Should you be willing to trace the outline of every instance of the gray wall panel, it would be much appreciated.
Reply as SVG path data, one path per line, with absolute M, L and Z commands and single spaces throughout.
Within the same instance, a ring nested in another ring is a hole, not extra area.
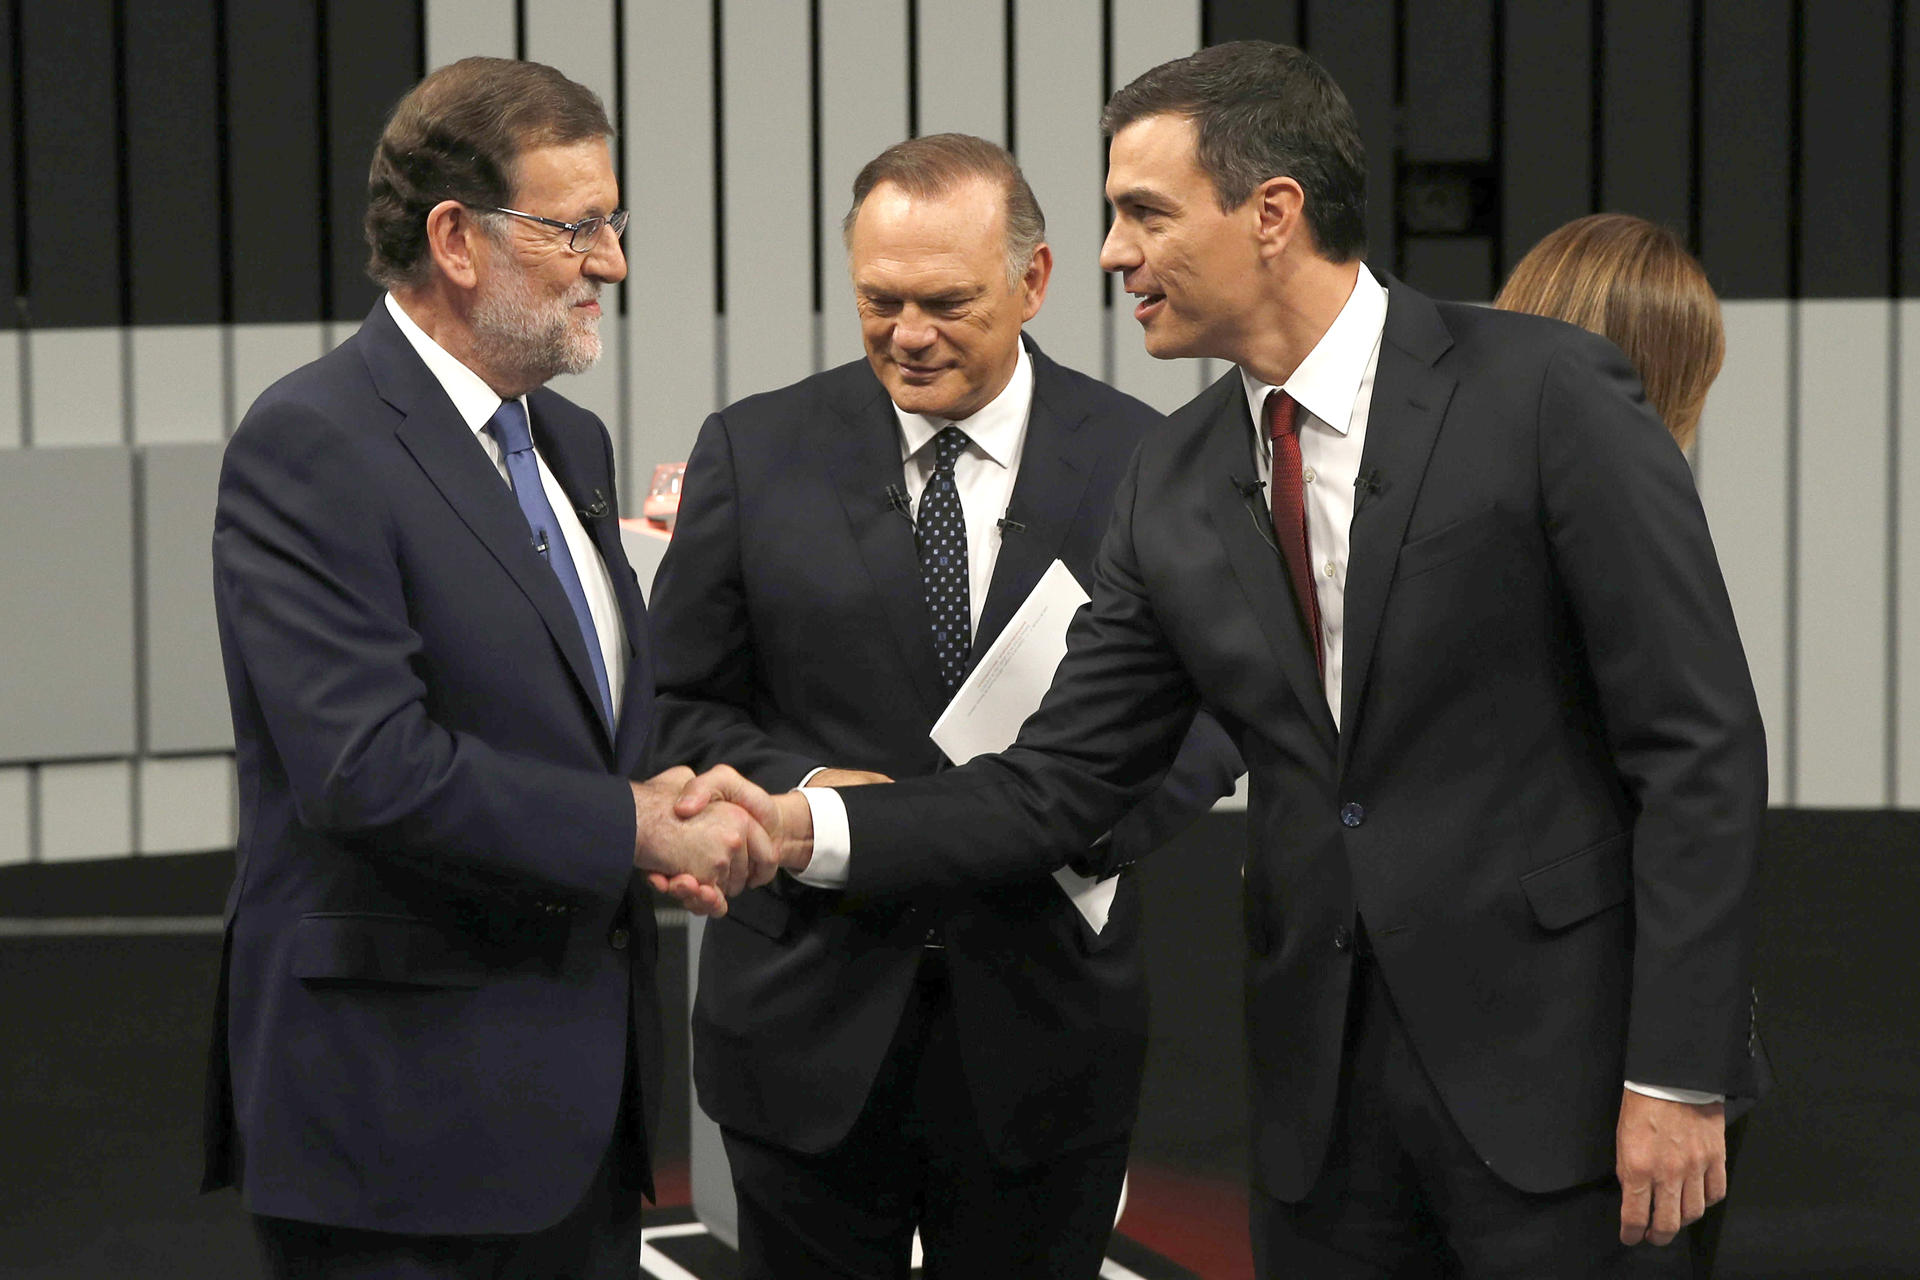
M 143 760 L 139 766 L 137 853 L 155 855 L 215 851 L 232 847 L 237 835 L 233 757 L 224 755 Z
M 629 354 L 627 433 L 629 472 L 621 484 L 625 514 L 637 515 L 655 462 L 685 459 L 702 420 L 718 405 L 719 324 L 716 291 L 715 140 L 712 25 L 709 5 L 629 1 L 624 25 L 627 128 L 623 129 L 625 198 L 634 212 L 625 243 L 644 261 L 644 281 L 631 288 L 624 336 Z
M 143 662 L 146 750 L 157 753 L 230 750 L 233 742 L 213 606 L 210 542 L 223 444 L 153 447 L 144 451 L 141 553 L 146 614 Z
M 1097 260 L 1104 231 L 1104 147 L 1097 121 L 1104 98 L 1102 75 L 1102 6 L 1099 0 L 1023 0 L 1017 6 L 1014 28 L 1016 43 L 1015 150 L 1047 218 L 1054 263 L 1048 298 L 1030 330 L 1052 357 L 1098 377 L 1102 371 L 1106 284 Z
M 217 325 L 183 325 L 175 326 L 139 326 L 131 332 L 132 441 L 136 444 L 153 444 L 220 441 L 224 435 L 226 408 L 223 334 Z
M 31 816 L 29 796 L 34 780 L 34 770 L 25 766 L 0 768 L 0 866 L 23 863 L 29 860 L 31 849 Z
M 1194 52 L 1200 40 L 1200 6 L 1187 0 L 1114 0 L 1111 11 L 1111 88 L 1119 88 L 1156 65 Z M 1141 327 L 1131 314 L 1135 300 L 1124 292 L 1116 279 L 1108 320 L 1113 361 L 1111 383 L 1163 412 L 1170 412 L 1192 398 L 1203 385 L 1198 362 L 1191 360 L 1159 360 L 1146 353 Z
M 24 336 L 16 330 L 0 330 L 0 449 L 19 447 L 24 440 L 21 412 L 21 365 L 25 348 Z
M 727 364 L 727 400 L 781 387 L 814 371 L 812 218 L 804 214 L 812 187 L 810 33 L 807 7 L 780 0 L 724 0 L 722 33 L 724 104 L 723 142 Z
M 1797 803 L 1810 807 L 1887 804 L 1885 764 L 1889 730 L 1887 628 L 1888 508 L 1884 465 L 1889 441 L 1889 356 L 1891 304 L 1885 301 L 1821 300 L 1800 303 L 1798 364 L 1797 589 L 1795 667 Z
M 1895 684 L 1892 714 L 1895 734 L 1894 804 L 1906 808 L 1920 808 L 1920 299 L 1899 302 L 1898 431 L 1895 520 L 1895 563 L 1898 578 L 1893 582 L 1896 642 L 1893 655 Z
M 262 391 L 282 377 L 325 353 L 327 332 L 323 322 L 303 322 L 246 324 L 230 326 L 229 403 L 236 425 Z
M 38 772 L 38 848 L 41 861 L 54 862 L 127 856 L 134 849 L 133 822 L 132 763 L 123 760 L 41 765 Z
M 1722 571 L 1726 580 L 1767 733 L 1771 799 L 1777 804 L 1788 802 L 1788 620 L 1789 540 L 1785 513 L 1791 504 L 1788 474 L 1792 303 L 1777 301 L 1730 301 L 1722 307 L 1727 338 L 1725 364 L 1707 399 L 1696 443 L 1698 479 Z
M 917 73 L 918 77 L 917 132 L 922 135 L 951 131 L 972 134 L 1006 145 L 1006 5 L 1004 0 L 946 0 L 918 5 Z
M 126 413 L 123 350 L 125 330 L 116 327 L 39 330 L 26 334 L 30 380 L 28 438 L 35 446 L 69 446 L 125 443 Z
M 473 55 L 514 57 L 516 42 L 516 0 L 424 0 L 426 63 L 430 70 Z
M 852 183 L 861 168 L 879 152 L 908 135 L 907 23 L 904 0 L 822 0 L 819 9 L 821 67 L 859 68 L 859 74 L 824 75 L 820 87 L 820 194 L 818 251 L 823 335 L 822 364 L 829 367 L 860 357 L 863 346 L 848 276 L 841 223 L 850 204 Z
M 0 612 L 0 652 L 8 655 L 0 681 L 0 762 L 132 754 L 135 748 L 132 496 L 132 456 L 123 448 L 35 449 L 0 453 L 0 537 L 9 552 L 0 558 L 0 598 L 11 605 Z

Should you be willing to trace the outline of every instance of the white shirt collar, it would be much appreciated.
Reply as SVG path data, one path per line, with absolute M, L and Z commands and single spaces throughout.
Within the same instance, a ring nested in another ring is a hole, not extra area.
M 1343 436 L 1348 432 L 1358 392 L 1383 333 L 1387 307 L 1387 292 L 1361 263 L 1352 292 L 1331 326 L 1284 384 L 1284 389 L 1310 414 Z M 1241 367 L 1241 376 L 1251 418 L 1257 430 L 1262 422 L 1265 399 L 1274 388 Z
M 386 306 L 403 334 L 443 388 L 466 425 L 477 434 L 482 431 L 503 401 L 478 374 L 449 353 L 430 337 L 406 312 L 392 294 L 385 295 Z M 527 402 L 524 395 L 520 399 L 524 409 Z
M 1007 384 L 997 396 L 970 417 L 958 422 L 976 448 L 1001 467 L 1010 467 L 1018 456 L 1021 439 L 1027 422 L 1032 393 L 1033 377 L 1030 357 L 1022 340 L 1019 347 L 1015 368 Z M 902 462 L 911 458 L 929 443 L 939 431 L 950 424 L 949 420 L 905 412 L 895 405 L 894 409 L 902 434 Z

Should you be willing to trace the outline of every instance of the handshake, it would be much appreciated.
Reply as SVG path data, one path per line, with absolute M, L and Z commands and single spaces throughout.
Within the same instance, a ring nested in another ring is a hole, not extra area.
M 634 866 L 646 872 L 651 884 L 699 915 L 724 915 L 731 895 L 768 883 L 780 869 L 798 872 L 807 866 L 812 856 L 812 816 L 807 800 L 797 790 L 773 797 L 726 764 L 697 775 L 684 765 L 666 771 L 642 783 L 631 783 L 636 815 Z M 884 775 L 841 770 L 823 770 L 812 779 L 814 785 L 846 785 L 890 781 Z

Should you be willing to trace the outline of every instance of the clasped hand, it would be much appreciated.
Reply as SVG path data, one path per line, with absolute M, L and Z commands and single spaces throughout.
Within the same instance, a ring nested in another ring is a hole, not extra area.
M 726 913 L 728 899 L 741 891 L 768 883 L 781 868 L 804 869 L 811 854 L 811 822 L 804 798 L 794 794 L 780 798 L 798 804 L 785 806 L 730 767 L 722 764 L 696 776 L 689 767 L 675 767 L 633 787 L 636 810 L 635 866 L 645 871 L 654 889 L 673 897 L 695 914 L 717 916 Z

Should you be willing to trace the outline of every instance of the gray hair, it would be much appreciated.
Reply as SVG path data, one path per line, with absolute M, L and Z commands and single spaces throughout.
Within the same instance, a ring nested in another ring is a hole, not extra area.
M 843 241 L 850 245 L 853 226 L 866 197 L 878 186 L 889 183 L 918 198 L 944 196 L 967 180 L 979 178 L 999 185 L 1004 195 L 1008 285 L 1016 284 L 1025 274 L 1036 250 L 1045 240 L 1045 217 L 1015 158 L 1002 146 L 973 135 L 942 133 L 911 139 L 892 145 L 863 167 L 853 183 L 853 202 L 842 223 Z

